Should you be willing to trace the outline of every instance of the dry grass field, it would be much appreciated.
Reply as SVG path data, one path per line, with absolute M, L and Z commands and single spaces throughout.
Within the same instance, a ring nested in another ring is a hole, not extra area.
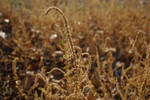
M 150 22 L 150 2 L 145 0 L 63 0 L 0 0 L 0 76 L 0 100 L 150 100 Z

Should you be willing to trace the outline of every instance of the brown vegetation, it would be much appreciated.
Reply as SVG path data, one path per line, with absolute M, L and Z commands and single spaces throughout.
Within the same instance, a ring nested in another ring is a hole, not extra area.
M 150 97 L 150 34 L 150 17 L 149 11 L 150 7 L 149 3 L 139 3 L 135 0 L 132 1 L 128 0 L 117 2 L 114 0 L 107 1 L 97 0 L 87 0 L 83 2 L 76 1 L 61 3 L 61 0 L 43 0 L 30 3 L 20 2 L 19 3 L 14 0 L 6 1 L 0 1 L 1 6 L 0 9 L 0 100 L 148 100 Z

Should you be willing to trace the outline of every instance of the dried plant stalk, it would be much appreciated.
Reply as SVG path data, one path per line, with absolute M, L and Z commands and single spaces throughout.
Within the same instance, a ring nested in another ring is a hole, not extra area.
M 45 14 L 47 15 L 51 10 L 55 10 L 56 11 L 61 15 L 62 15 L 64 22 L 66 30 L 66 32 L 68 36 L 69 41 L 72 53 L 74 60 L 74 64 L 76 67 L 76 56 L 74 50 L 74 48 L 71 35 L 70 32 L 68 21 L 62 10 L 56 7 L 50 7 L 46 10 Z
M 29 100 L 28 96 L 23 92 L 23 88 L 21 84 L 21 81 L 20 81 L 16 71 L 16 67 L 18 59 L 19 58 L 15 58 L 13 61 L 12 69 L 14 76 L 14 78 L 16 82 L 16 87 L 21 95 L 26 98 L 25 99 L 25 100 Z

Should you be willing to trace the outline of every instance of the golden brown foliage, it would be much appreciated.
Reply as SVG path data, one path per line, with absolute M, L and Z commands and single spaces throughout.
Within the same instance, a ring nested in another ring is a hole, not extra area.
M 135 0 L 131 1 L 127 0 L 121 1 L 109 0 L 111 1 L 99 0 L 73 1 L 71 2 L 66 0 L 61 3 L 61 0 L 44 0 L 27 3 L 27 1 L 16 2 L 16 0 L 6 1 L 0 1 L 1 6 L 0 13 L 0 99 L 4 100 L 8 99 L 27 100 L 146 100 L 150 99 L 150 44 L 150 21 L 149 10 L 150 8 L 149 1 L 145 2 L 139 2 Z M 43 12 L 46 11 L 46 14 L 50 13 L 48 17 Z M 60 14 L 64 20 L 61 19 Z

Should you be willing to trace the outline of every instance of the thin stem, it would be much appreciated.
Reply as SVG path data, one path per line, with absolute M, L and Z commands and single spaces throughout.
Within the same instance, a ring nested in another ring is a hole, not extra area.
M 47 15 L 51 10 L 55 10 L 56 11 L 61 15 L 63 16 L 61 17 L 63 17 L 66 30 L 68 37 L 71 48 L 72 54 L 74 59 L 74 63 L 77 68 L 76 63 L 76 56 L 74 50 L 72 39 L 70 32 L 68 21 L 62 10 L 56 7 L 50 7 L 46 10 L 45 14 Z

